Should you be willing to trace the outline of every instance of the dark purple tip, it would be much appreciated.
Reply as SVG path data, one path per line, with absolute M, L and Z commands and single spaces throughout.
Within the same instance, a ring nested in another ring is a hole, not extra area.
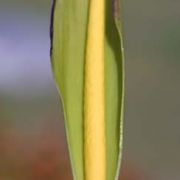
M 53 35 L 54 21 L 54 12 L 55 8 L 56 0 L 53 0 L 52 3 L 51 13 L 50 26 L 50 44 L 51 42 L 50 47 L 50 57 L 52 55 L 53 43 Z

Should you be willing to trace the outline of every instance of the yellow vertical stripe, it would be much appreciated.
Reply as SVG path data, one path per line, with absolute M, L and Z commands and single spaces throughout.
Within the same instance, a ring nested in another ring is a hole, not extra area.
M 90 0 L 89 19 L 88 24 L 87 41 L 85 65 L 85 77 L 84 112 L 84 124 L 85 128 L 84 132 L 85 138 L 85 145 L 84 149 L 85 157 L 85 180 L 106 180 L 106 153 L 105 130 L 105 91 L 104 86 L 105 88 L 104 81 L 104 37 L 105 31 L 104 33 L 105 25 L 105 0 Z

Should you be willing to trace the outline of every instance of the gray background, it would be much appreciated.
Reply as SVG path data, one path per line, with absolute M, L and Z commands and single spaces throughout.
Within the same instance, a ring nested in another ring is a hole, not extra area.
M 0 179 L 6 180 L 25 179 L 71 179 L 69 166 L 63 126 L 62 115 L 58 95 L 52 78 L 50 65 L 49 52 L 49 36 L 50 0 L 33 0 L 29 1 L 17 0 L 0 0 Z M 125 53 L 126 61 L 126 92 L 124 149 L 123 170 L 129 172 L 126 174 L 133 174 L 131 180 L 135 180 L 135 176 L 139 176 L 144 180 L 150 179 L 157 180 L 180 180 L 180 94 L 179 96 L 180 89 L 180 53 L 179 49 L 180 45 L 180 1 L 174 0 L 158 0 L 160 1 L 138 0 L 134 1 L 128 0 L 123 0 L 123 14 Z M 46 173 L 51 170 L 54 177 Z M 57 171 L 53 169 L 55 163 Z

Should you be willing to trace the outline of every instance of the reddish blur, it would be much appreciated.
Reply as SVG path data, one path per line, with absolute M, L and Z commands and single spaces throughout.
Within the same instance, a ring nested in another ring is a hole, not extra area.
M 26 131 L 22 132 L 22 129 L 12 128 L 3 128 L 0 134 L 0 180 L 8 179 L 19 180 L 72 180 L 71 172 L 70 167 L 63 128 L 62 129 L 63 125 L 57 122 L 53 124 L 52 120 L 46 120 L 43 124 L 38 133 L 32 132 L 29 135 Z M 133 165 L 123 163 L 120 179 L 125 180 L 144 180 L 140 171 Z

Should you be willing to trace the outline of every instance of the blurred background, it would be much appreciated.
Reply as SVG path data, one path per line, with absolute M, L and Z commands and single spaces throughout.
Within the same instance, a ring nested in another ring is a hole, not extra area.
M 58 94 L 53 81 L 51 71 L 49 53 L 49 31 L 51 0 L 33 0 L 29 1 L 21 0 L 0 0 L 0 180 L 72 180 L 71 175 L 64 130 L 63 117 Z M 179 21 L 180 17 L 180 1 L 176 0 L 138 0 L 134 1 L 128 0 L 123 0 L 123 14 L 125 51 L 126 61 L 126 94 L 124 140 L 124 152 L 121 177 L 122 180 L 180 180 L 180 175 L 180 73 L 180 25 Z

